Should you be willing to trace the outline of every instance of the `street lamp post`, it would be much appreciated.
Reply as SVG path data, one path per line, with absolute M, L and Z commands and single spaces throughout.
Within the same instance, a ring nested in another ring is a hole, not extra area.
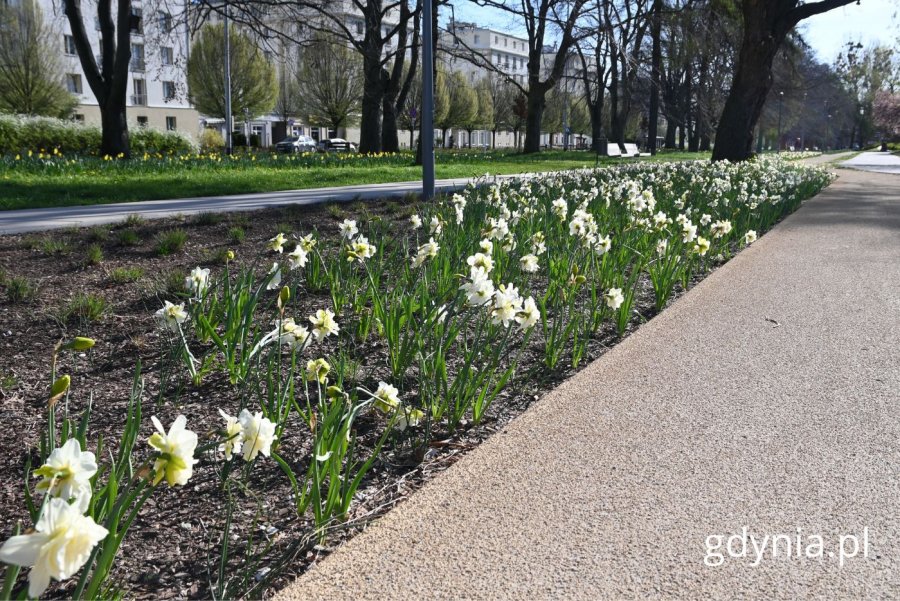
M 229 10 L 228 1 L 225 0 L 224 7 L 224 72 L 225 80 L 224 84 L 225 90 L 225 152 L 229 155 L 233 154 L 232 124 L 232 104 L 230 46 L 229 21 Z
M 434 196 L 435 187 L 434 140 L 434 87 L 433 54 L 432 8 L 432 0 L 424 0 L 422 14 L 423 47 L 422 52 L 422 84 L 423 88 L 422 97 L 421 135 L 423 178 L 423 200 L 431 200 Z

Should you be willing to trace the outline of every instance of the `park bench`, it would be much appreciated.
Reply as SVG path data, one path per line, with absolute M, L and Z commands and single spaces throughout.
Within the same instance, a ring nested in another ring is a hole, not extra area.
M 625 143 L 624 145 L 625 151 L 623 156 L 636 157 L 640 157 L 651 156 L 651 153 L 641 153 L 638 148 L 637 144 L 631 143 Z
M 617 143 L 607 143 L 607 156 L 612 157 L 621 157 L 622 155 L 621 149 Z

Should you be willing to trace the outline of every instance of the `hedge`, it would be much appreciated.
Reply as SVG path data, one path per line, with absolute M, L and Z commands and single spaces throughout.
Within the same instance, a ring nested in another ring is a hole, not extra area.
M 101 131 L 98 127 L 56 118 L 0 114 L 0 155 L 15 154 L 30 151 L 38 152 L 43 151 L 50 152 L 55 148 L 64 154 L 98 155 L 101 142 Z M 165 132 L 133 124 L 129 126 L 132 153 L 137 154 L 147 152 L 171 153 L 192 152 L 194 148 L 190 140 L 179 132 Z

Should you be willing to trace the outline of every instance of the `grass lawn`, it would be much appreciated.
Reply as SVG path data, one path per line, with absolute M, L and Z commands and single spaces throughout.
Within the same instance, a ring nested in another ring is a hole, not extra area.
M 353 155 L 317 155 L 283 156 L 263 153 L 232 158 L 204 155 L 169 156 L 147 155 L 127 161 L 107 161 L 92 157 L 77 158 L 42 154 L 0 158 L 0 210 L 98 204 L 275 191 L 336 186 L 411 181 L 421 179 L 421 168 L 413 165 L 412 155 L 408 153 L 370 157 Z M 594 165 L 598 157 L 589 151 L 557 151 L 526 155 L 505 151 L 444 151 L 437 155 L 436 175 L 439 179 L 481 176 L 486 173 L 499 174 L 562 170 Z M 708 154 L 668 152 L 651 159 L 601 159 L 602 164 L 616 164 L 628 160 L 675 160 L 708 158 Z

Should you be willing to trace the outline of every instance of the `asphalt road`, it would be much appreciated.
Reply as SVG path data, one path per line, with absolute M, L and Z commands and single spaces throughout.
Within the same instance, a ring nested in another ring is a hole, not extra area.
M 239 212 L 286 205 L 303 205 L 396 197 L 420 193 L 422 185 L 420 181 L 382 184 L 373 184 L 234 195 L 133 202 L 96 205 L 0 211 L 0 234 L 14 234 L 63 228 L 73 226 L 87 226 L 119 222 L 131 214 L 139 214 L 146 219 L 162 218 L 180 215 L 191 215 L 203 212 Z M 446 179 L 436 181 L 436 192 L 453 191 L 463 188 L 472 180 L 466 179 Z M 502 178 L 518 176 L 498 176 Z
M 535 404 L 532 408 L 280 593 L 282 599 L 796 599 L 884 599 L 900 597 L 900 182 L 891 175 L 843 170 L 838 181 L 626 340 Z M 732 557 L 709 536 L 738 534 L 731 547 L 739 555 L 744 526 L 764 550 L 757 563 L 751 542 L 746 557 Z M 781 535 L 778 557 L 772 557 L 772 536 Z M 856 536 L 860 548 L 853 558 L 850 536 Z M 820 558 L 815 536 L 824 537 Z

